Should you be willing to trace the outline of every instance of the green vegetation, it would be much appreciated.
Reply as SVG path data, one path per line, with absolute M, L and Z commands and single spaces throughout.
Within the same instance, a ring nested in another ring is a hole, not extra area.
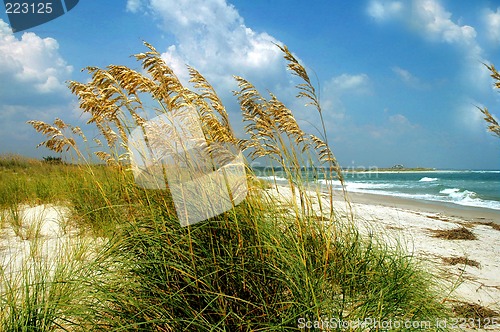
M 2 289 L 8 289 L 2 297 L 6 303 L 0 317 L 5 331 L 35 328 L 46 332 L 57 327 L 69 330 L 228 330 L 289 330 L 298 327 L 297 318 L 304 317 L 314 320 L 324 316 L 348 320 L 369 317 L 404 320 L 428 319 L 444 315 L 445 310 L 437 303 L 431 280 L 414 259 L 401 251 L 388 248 L 374 237 L 363 238 L 350 222 L 333 217 L 320 219 L 304 216 L 298 218 L 288 212 L 291 207 L 264 196 L 259 182 L 251 188 L 248 198 L 234 210 L 189 228 L 180 228 L 167 191 L 148 191 L 136 187 L 130 177 L 121 178 L 117 168 L 93 167 L 93 175 L 83 167 L 59 165 L 52 170 L 59 172 L 58 183 L 43 182 L 47 193 L 56 200 L 42 202 L 62 204 L 71 207 L 73 215 L 69 219 L 77 224 L 80 231 L 106 240 L 99 255 L 91 255 L 98 242 L 87 243 L 58 256 L 50 264 L 33 258 L 37 265 L 26 264 L 21 276 L 12 281 L 6 274 L 1 276 Z M 17 181 L 26 184 L 49 165 L 28 161 L 29 167 L 17 166 L 2 171 L 2 176 L 24 173 Z M 23 204 L 40 204 L 36 194 L 27 189 Z M 7 182 L 2 181 L 1 190 L 8 192 Z M 82 183 L 82 190 L 76 190 L 76 182 Z M 10 203 L 4 203 L 3 209 L 8 208 Z M 64 204 L 58 197 L 66 197 Z
M 4 211 L 14 211 L 21 220 L 23 207 L 37 204 L 54 204 L 69 207 L 68 228 L 77 229 L 77 233 L 68 232 L 71 245 L 62 245 L 49 264 L 42 256 L 43 250 L 29 250 L 20 274 L 10 273 L 8 266 L 3 266 L 0 275 L 1 306 L 0 325 L 4 331 L 103 331 L 208 331 L 285 331 L 302 329 L 301 322 L 334 319 L 353 322 L 370 318 L 380 321 L 432 321 L 448 316 L 448 311 L 439 301 L 438 288 L 434 280 L 417 261 L 402 249 L 389 247 L 374 235 L 362 235 L 356 227 L 352 216 L 342 217 L 334 212 L 331 193 L 308 192 L 299 169 L 308 162 L 319 162 L 342 181 L 342 174 L 326 141 L 326 132 L 321 133 L 322 138 L 304 133 L 297 124 L 291 111 L 273 95 L 265 98 L 247 81 L 236 77 L 241 90 L 236 94 L 241 105 L 249 140 L 235 139 L 224 108 L 212 88 L 197 71 L 189 69 L 196 91 L 185 89 L 152 46 L 147 45 L 150 51 L 136 55 L 149 75 L 143 75 L 123 66 L 110 66 L 106 69 L 88 68 L 93 80 L 88 83 L 71 82 L 70 87 L 80 100 L 80 105 L 101 132 L 108 147 L 96 154 L 109 165 L 46 163 L 9 156 L 0 159 L 0 208 Z M 208 143 L 232 143 L 256 158 L 265 156 L 281 166 L 290 184 L 292 196 L 288 203 L 273 196 L 268 186 L 254 178 L 248 169 L 248 195 L 243 202 L 222 214 L 192 226 L 181 227 L 168 190 L 143 189 L 136 184 L 124 157 L 128 131 L 133 127 L 144 125 L 147 107 L 140 95 L 147 95 L 157 102 L 156 114 L 189 104 L 198 109 Z M 84 135 L 79 129 L 57 120 L 52 125 L 32 120 L 33 127 L 49 137 L 43 145 L 57 152 L 72 149 L 82 163 L 85 157 L 70 134 Z M 282 47 L 290 70 L 302 80 L 298 85 L 299 97 L 308 99 L 322 120 L 321 108 L 306 72 L 287 49 Z M 2 213 L 2 231 L 7 231 L 15 218 Z M 360 326 L 351 330 L 367 330 Z

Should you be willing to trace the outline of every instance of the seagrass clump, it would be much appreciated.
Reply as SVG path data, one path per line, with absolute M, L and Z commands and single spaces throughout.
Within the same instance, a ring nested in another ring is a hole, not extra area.
M 234 96 L 239 100 L 245 131 L 236 136 L 223 103 L 210 83 L 193 68 L 189 68 L 190 86 L 184 85 L 152 45 L 144 43 L 148 51 L 134 55 L 143 69 L 136 71 L 124 66 L 111 65 L 105 68 L 88 67 L 89 82 L 69 82 L 72 93 L 76 95 L 88 125 L 96 128 L 99 135 L 92 140 L 100 149 L 93 154 L 113 167 L 90 166 L 68 177 L 72 184 L 64 197 L 71 205 L 79 225 L 89 228 L 107 244 L 95 258 L 87 276 L 73 281 L 86 289 L 72 313 L 61 317 L 86 331 L 118 330 L 151 331 L 285 331 L 297 329 L 300 317 L 314 321 L 328 317 L 354 321 L 371 317 L 394 321 L 423 320 L 442 316 L 441 304 L 434 300 L 428 276 L 417 267 L 407 253 L 394 250 L 371 235 L 365 239 L 348 217 L 333 214 L 333 194 L 308 191 L 303 165 L 321 165 L 330 177 L 342 180 L 342 174 L 329 144 L 318 95 L 305 69 L 286 47 L 280 46 L 292 74 L 299 80 L 297 97 L 303 99 L 319 117 L 319 131 L 313 135 L 304 131 L 290 109 L 273 93 L 261 94 L 254 85 L 241 77 L 234 77 L 239 87 Z M 158 150 L 172 133 L 163 130 L 154 120 L 186 110 L 198 115 L 204 143 L 199 147 L 216 159 L 224 161 L 225 146 L 236 147 L 252 159 L 262 158 L 282 168 L 291 188 L 291 202 L 283 202 L 270 193 L 269 187 L 250 175 L 248 195 L 229 210 L 187 227 L 180 227 L 172 186 L 155 189 L 142 187 L 130 174 L 133 136 L 134 132 L 143 133 L 145 145 Z M 40 144 L 57 152 L 74 151 L 81 158 L 86 158 L 79 142 L 86 139 L 80 129 L 56 120 L 52 125 L 37 120 L 29 123 L 48 138 Z M 330 198 L 329 212 L 321 198 Z
M 329 147 L 319 99 L 306 70 L 285 46 L 279 46 L 287 61 L 289 70 L 303 82 L 296 86 L 298 90 L 297 98 L 306 98 L 307 104 L 315 108 L 318 113 L 323 131 L 317 135 L 305 133 L 299 125 L 292 111 L 271 92 L 266 98 L 249 82 L 242 77 L 234 76 L 240 90 L 235 92 L 241 108 L 246 138 L 238 138 L 233 129 L 227 112 L 221 100 L 210 83 L 194 68 L 188 67 L 192 89 L 184 86 L 156 49 L 148 43 L 144 43 L 149 51 L 133 55 L 141 64 L 144 72 L 136 71 L 125 66 L 111 65 L 105 68 L 90 67 L 84 68 L 91 76 L 91 80 L 86 83 L 71 81 L 69 87 L 72 93 L 77 96 L 81 110 L 88 119 L 86 124 L 95 126 L 100 135 L 92 140 L 100 149 L 93 153 L 97 158 L 111 165 L 130 165 L 129 135 L 137 126 L 145 132 L 146 123 L 151 117 L 168 113 L 183 107 L 193 107 L 197 111 L 207 144 L 203 148 L 211 154 L 226 150 L 219 148 L 223 145 L 230 144 L 237 147 L 252 159 L 266 156 L 288 171 L 287 176 L 296 180 L 300 175 L 300 169 L 307 161 L 318 162 L 326 167 L 331 176 L 342 179 L 342 174 L 332 151 Z M 53 125 L 40 121 L 28 121 L 34 128 L 48 138 L 39 145 L 57 152 L 67 151 L 73 149 L 79 157 L 83 157 L 82 149 L 77 146 L 75 135 L 80 136 L 87 142 L 80 128 L 68 125 L 58 118 Z M 290 181 L 291 186 L 297 182 Z

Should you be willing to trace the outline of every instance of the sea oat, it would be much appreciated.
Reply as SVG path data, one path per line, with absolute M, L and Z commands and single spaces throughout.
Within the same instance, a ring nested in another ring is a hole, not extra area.
M 49 138 L 49 139 L 38 144 L 37 147 L 44 146 L 53 151 L 60 153 L 64 151 L 68 151 L 72 147 L 77 147 L 74 139 L 70 137 L 65 136 L 61 129 L 68 127 L 62 120 L 56 118 L 53 125 L 48 124 L 42 121 L 37 121 L 33 120 L 26 122 L 33 126 L 35 130 L 41 133 Z

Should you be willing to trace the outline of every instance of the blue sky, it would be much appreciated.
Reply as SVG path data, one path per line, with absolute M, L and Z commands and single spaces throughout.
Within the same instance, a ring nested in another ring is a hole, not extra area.
M 313 111 L 294 98 L 294 81 L 286 70 L 281 54 L 273 43 L 286 44 L 309 70 L 318 87 L 332 148 L 343 166 L 385 167 L 395 165 L 472 169 L 500 169 L 500 140 L 487 133 L 477 106 L 487 106 L 496 117 L 500 118 L 500 96 L 482 63 L 500 64 L 500 1 L 473 1 L 429 0 L 390 1 L 382 0 L 348 1 L 232 0 L 153 0 L 97 1 L 81 0 L 73 10 L 52 21 L 26 31 L 13 34 L 3 9 L 0 14 L 0 153 L 16 153 L 37 157 L 49 155 L 49 150 L 34 148 L 43 138 L 24 122 L 31 118 L 51 122 L 56 116 L 76 125 L 82 123 L 76 99 L 70 94 L 65 82 L 69 80 L 87 81 L 88 76 L 80 71 L 85 66 L 106 66 L 110 64 L 123 64 L 139 70 L 139 66 L 130 55 L 144 51 L 143 40 L 153 44 L 182 79 L 186 78 L 185 63 L 194 66 L 214 85 L 241 132 L 239 108 L 231 92 L 237 87 L 231 75 L 240 75 L 250 80 L 263 92 L 272 91 L 290 107 L 307 130 L 315 132 L 308 123 L 317 124 L 318 119 Z

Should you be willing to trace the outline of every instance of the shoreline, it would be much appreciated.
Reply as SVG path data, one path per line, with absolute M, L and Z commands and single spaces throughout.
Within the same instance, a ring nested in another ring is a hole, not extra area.
M 448 216 L 467 220 L 473 222 L 492 222 L 500 225 L 500 210 L 488 208 L 457 204 L 452 202 L 448 202 L 396 196 L 394 195 L 353 191 L 346 190 L 347 196 L 350 202 L 356 204 L 361 204 L 403 209 L 419 212 L 444 214 Z M 335 202 L 344 200 L 342 189 L 333 188 Z M 311 183 L 307 189 L 314 192 L 318 190 L 323 193 L 329 193 L 322 185 L 317 186 Z M 282 183 L 277 183 L 278 186 L 288 186 L 288 184 Z M 275 183 L 269 182 L 273 187 Z
M 342 173 L 350 174 L 363 173 L 488 173 L 488 172 L 492 173 L 496 173 L 500 172 L 500 170 L 464 170 L 452 169 L 448 170 L 444 169 L 411 169 L 403 170 L 405 169 L 400 170 L 396 169 L 383 169 L 385 168 L 377 169 L 375 168 L 371 169 L 363 169 L 355 170 L 350 169 L 342 170 Z
M 485 170 L 477 169 L 428 169 L 424 168 L 404 169 L 379 168 L 375 166 L 369 167 L 361 167 L 347 168 L 340 170 L 344 174 L 377 173 L 414 173 L 418 174 L 423 173 L 500 173 L 500 169 L 489 169 Z M 253 171 L 259 174 L 260 170 L 258 168 Z M 275 172 L 279 172 L 283 170 L 280 169 L 276 169 Z M 313 168 L 320 168 L 318 167 L 310 167 Z M 267 169 L 264 166 L 263 169 Z
M 350 203 L 350 209 L 345 203 L 342 191 L 333 190 L 334 210 L 341 218 L 352 214 L 354 222 L 362 234 L 370 234 L 377 233 L 388 246 L 406 250 L 420 262 L 423 269 L 436 276 L 444 287 L 444 291 L 439 300 L 443 302 L 474 304 L 500 312 L 500 231 L 500 211 L 484 208 L 455 205 L 457 204 L 421 200 L 374 194 L 348 192 L 347 196 Z M 286 185 L 273 186 L 270 190 L 287 201 L 292 198 L 290 187 Z M 440 237 L 435 234 L 442 232 L 449 234 L 461 229 L 466 229 L 473 235 L 472 239 L 466 238 Z M 318 192 L 324 204 L 328 204 L 327 191 L 316 191 L 313 186 L 306 189 L 316 198 Z M 318 213 L 318 205 L 314 202 L 313 208 Z
M 351 203 L 371 205 L 402 209 L 428 213 L 438 213 L 452 217 L 458 218 L 473 222 L 493 222 L 500 225 L 500 210 L 497 210 L 488 208 L 462 205 L 448 202 L 435 201 L 394 196 L 390 195 L 377 194 L 354 192 L 347 192 L 347 196 Z M 339 199 L 342 199 L 341 191 L 335 191 L 339 193 Z
M 483 217 L 500 224 L 500 196 L 496 193 L 483 192 L 481 188 L 457 187 L 461 184 L 434 182 L 441 180 L 439 174 L 443 173 L 458 172 L 462 173 L 462 171 L 437 170 L 433 172 L 421 171 L 402 172 L 396 171 L 370 172 L 355 172 L 345 173 L 344 182 L 345 188 L 349 193 L 349 197 L 368 203 L 372 201 L 390 207 L 386 202 L 392 202 L 412 208 L 422 204 L 420 208 L 426 211 L 432 211 L 437 208 L 447 210 L 445 212 L 473 218 L 477 215 L 486 215 Z M 329 185 L 333 185 L 333 190 L 342 192 L 342 183 L 338 180 L 327 181 L 321 180 L 304 180 L 305 187 L 312 191 L 319 190 L 327 193 Z M 370 174 L 394 174 L 414 174 L 412 179 L 396 180 L 393 187 L 391 178 L 380 181 L 370 181 Z M 258 176 L 258 178 L 273 185 L 288 185 L 288 181 L 284 178 L 273 176 Z M 403 190 L 398 189 L 399 181 L 403 182 Z M 423 184 L 413 184 L 420 174 L 421 178 L 418 182 Z M 374 198 L 367 201 L 368 196 Z M 466 171 L 470 173 L 479 171 Z M 433 184 L 427 185 L 427 181 Z M 486 189 L 491 191 L 491 187 Z

